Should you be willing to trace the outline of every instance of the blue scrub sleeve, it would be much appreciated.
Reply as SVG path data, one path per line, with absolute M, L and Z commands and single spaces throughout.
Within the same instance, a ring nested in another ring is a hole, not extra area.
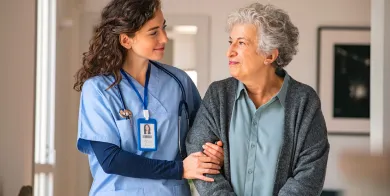
M 90 141 L 97 141 L 110 143 L 115 145 L 120 146 L 120 137 L 112 112 L 107 106 L 110 105 L 107 98 L 103 92 L 107 87 L 101 84 L 92 78 L 84 83 L 81 94 L 80 103 L 79 114 L 78 135 L 77 146 L 78 150 L 84 153 L 89 154 L 93 154 L 92 147 L 91 149 Z
M 105 172 L 109 174 L 114 174 L 129 177 L 137 178 L 160 179 L 172 179 L 181 180 L 183 173 L 183 161 L 172 161 L 158 160 L 146 158 L 133 153 L 128 152 L 123 150 L 119 147 L 113 144 L 102 142 L 91 141 L 90 143 L 99 163 Z

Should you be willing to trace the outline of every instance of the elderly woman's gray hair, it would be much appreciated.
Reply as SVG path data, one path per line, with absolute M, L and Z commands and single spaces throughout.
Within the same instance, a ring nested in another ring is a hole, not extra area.
M 297 52 L 299 33 L 297 27 L 292 24 L 290 18 L 286 12 L 271 5 L 263 5 L 259 3 L 253 3 L 253 4 L 235 11 L 229 15 L 227 20 L 228 30 L 230 32 L 235 24 L 252 24 L 256 26 L 258 37 L 258 47 L 259 51 L 268 54 L 274 49 L 278 49 L 279 55 L 273 65 L 278 68 L 284 67 L 290 63 L 293 57 Z

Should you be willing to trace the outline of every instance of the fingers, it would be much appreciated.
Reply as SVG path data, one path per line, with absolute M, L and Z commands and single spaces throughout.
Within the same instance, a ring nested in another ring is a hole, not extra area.
M 218 166 L 219 165 L 222 167 L 224 163 L 223 164 L 224 161 L 222 157 L 222 159 L 217 157 L 210 153 L 206 151 L 203 152 L 209 157 L 213 159 L 213 162 L 218 162 Z
M 219 174 L 220 173 L 219 170 L 211 169 L 202 169 L 201 172 L 203 174 Z
M 206 174 L 217 174 L 221 173 L 217 170 L 209 169 L 202 169 L 200 170 L 201 174 L 196 175 L 195 177 L 201 180 L 209 182 L 214 182 L 214 179 L 203 175 Z
M 200 162 L 207 163 L 213 163 L 219 165 L 221 164 L 221 161 L 218 159 L 217 159 L 210 157 L 205 156 L 203 157 L 198 157 L 198 159 Z
M 223 160 L 224 156 L 224 153 L 222 148 L 217 145 L 209 143 L 205 143 L 207 144 L 203 145 L 204 150 L 208 152 L 208 154 L 212 154 L 213 155 L 219 159 Z
M 209 169 L 220 170 L 221 168 L 219 165 L 211 163 L 201 163 L 199 166 L 200 168 L 205 169 Z
M 214 180 L 215 179 L 211 178 L 201 175 L 197 175 L 196 178 L 207 182 L 214 182 Z
M 201 174 L 196 175 L 196 179 L 197 178 L 204 181 L 210 182 L 214 182 L 214 179 L 209 177 L 204 176 L 204 174 L 218 174 L 220 173 L 219 170 L 211 169 L 201 169 L 199 170 Z
M 216 144 L 221 147 L 223 146 L 223 145 L 222 141 L 218 141 Z
M 215 175 L 220 173 L 221 166 L 218 165 L 219 160 L 214 158 L 211 158 L 201 152 L 191 153 L 183 162 L 183 178 L 190 179 L 197 179 L 202 180 L 208 182 L 214 182 L 214 179 L 209 177 L 203 175 L 206 174 Z
M 222 145 L 218 145 L 219 142 L 222 143 L 222 142 L 218 141 L 217 144 L 209 143 L 210 142 L 205 143 L 206 146 L 211 148 L 221 153 L 223 153 Z
M 209 157 L 215 159 L 220 159 L 217 157 L 213 154 L 206 150 L 203 152 L 203 153 Z
M 201 152 L 195 152 L 191 154 L 190 155 L 190 156 L 194 156 L 199 157 L 206 156 Z
M 215 144 L 209 143 L 205 143 L 207 144 L 203 145 L 203 147 L 211 150 L 215 151 L 215 152 L 220 154 L 223 155 L 224 153 L 222 146 L 220 146 Z
M 207 143 L 202 147 L 205 149 L 203 153 L 208 156 L 215 159 L 216 158 L 222 164 L 224 160 L 224 155 L 222 147 L 219 146 L 214 144 L 208 143 Z

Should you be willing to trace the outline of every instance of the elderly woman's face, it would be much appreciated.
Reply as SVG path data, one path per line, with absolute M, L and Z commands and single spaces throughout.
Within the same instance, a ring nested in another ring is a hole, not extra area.
M 244 80 L 256 75 L 264 66 L 264 62 L 265 56 L 257 52 L 258 45 L 257 30 L 255 26 L 251 24 L 235 24 L 231 30 L 229 40 L 230 46 L 227 52 L 227 56 L 229 60 L 229 64 L 230 74 L 234 77 L 239 80 Z

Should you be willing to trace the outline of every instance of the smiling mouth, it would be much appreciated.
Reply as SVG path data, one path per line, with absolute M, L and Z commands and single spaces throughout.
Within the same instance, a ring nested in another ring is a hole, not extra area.
M 163 47 L 164 48 L 159 48 L 153 50 L 161 51 L 164 51 L 165 48 Z
M 234 65 L 239 64 L 239 62 L 233 61 L 229 61 L 229 65 Z

